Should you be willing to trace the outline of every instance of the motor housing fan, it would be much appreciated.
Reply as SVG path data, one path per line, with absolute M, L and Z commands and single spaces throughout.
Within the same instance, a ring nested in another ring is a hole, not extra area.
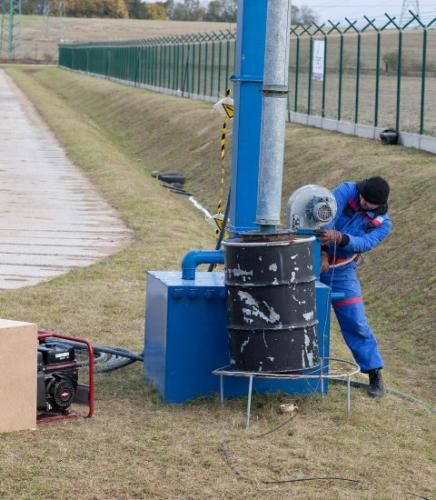
M 318 229 L 322 226 L 331 222 L 336 215 L 337 209 L 337 203 L 332 193 L 327 189 L 321 186 L 310 184 L 297 189 L 291 196 L 288 201 L 287 208 L 287 224 L 288 228 L 295 232 L 304 229 Z

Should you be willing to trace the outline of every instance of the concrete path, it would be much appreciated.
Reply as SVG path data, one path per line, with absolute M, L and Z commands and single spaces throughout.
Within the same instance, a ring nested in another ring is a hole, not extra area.
M 87 266 L 119 250 L 128 244 L 131 234 L 108 203 L 104 201 L 84 174 L 68 159 L 52 133 L 44 123 L 29 102 L 2 70 L 0 70 L 0 290 L 30 286 L 53 278 L 74 268 Z

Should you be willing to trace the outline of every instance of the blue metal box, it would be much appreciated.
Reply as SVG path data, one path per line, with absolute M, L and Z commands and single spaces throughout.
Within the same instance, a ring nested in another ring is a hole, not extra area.
M 167 403 L 180 403 L 200 397 L 209 396 L 219 392 L 219 377 L 210 374 L 215 369 L 229 365 L 226 298 L 223 273 L 196 272 L 195 280 L 181 280 L 181 272 L 148 272 L 147 280 L 144 367 L 145 378 L 153 384 Z M 280 380 L 256 379 L 253 384 L 253 390 L 259 392 L 273 392 L 282 391 L 295 394 L 321 392 L 320 379 Z M 318 320 L 318 340 L 321 357 L 328 357 L 330 336 L 330 311 L 329 288 L 316 281 L 316 297 Z M 233 397 L 247 394 L 247 379 L 230 377 L 225 379 L 225 397 Z M 322 390 L 326 393 L 328 385 L 325 379 Z

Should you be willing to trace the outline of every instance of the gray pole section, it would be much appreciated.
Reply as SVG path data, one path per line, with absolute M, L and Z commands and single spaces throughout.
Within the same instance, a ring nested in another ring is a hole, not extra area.
M 261 230 L 267 232 L 274 232 L 280 220 L 283 170 L 288 84 L 288 69 L 291 19 L 291 0 L 268 0 L 268 6 L 263 95 L 263 105 L 259 175 L 258 194 L 256 217 L 256 224 L 261 225 Z

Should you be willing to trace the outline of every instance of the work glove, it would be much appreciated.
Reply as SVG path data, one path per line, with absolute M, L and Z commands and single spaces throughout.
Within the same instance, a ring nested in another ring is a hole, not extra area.
M 325 230 L 320 230 L 319 238 L 322 243 L 324 244 L 335 243 L 339 246 L 343 241 L 343 237 L 344 235 L 339 231 L 332 229 L 323 229 Z
M 320 273 L 323 274 L 328 272 L 330 267 L 329 264 L 328 258 L 328 254 L 326 252 L 322 252 L 321 254 L 321 258 Z

